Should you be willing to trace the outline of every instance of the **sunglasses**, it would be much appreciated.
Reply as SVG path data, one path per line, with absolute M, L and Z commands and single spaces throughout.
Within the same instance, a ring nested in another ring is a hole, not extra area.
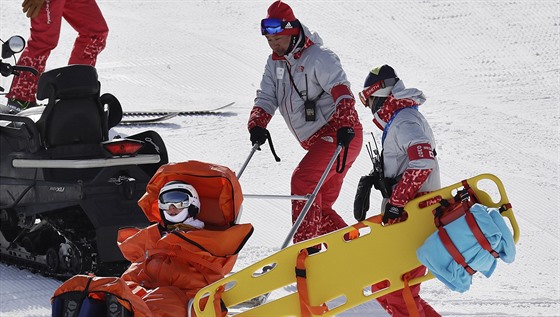
M 388 78 L 390 79 L 381 80 L 364 89 L 364 90 L 358 93 L 358 94 L 363 105 L 367 107 L 367 102 L 368 98 L 372 96 L 375 92 L 388 86 L 393 86 L 398 80 L 398 78 Z
M 162 193 L 159 198 L 159 208 L 164 210 L 168 210 L 173 205 L 176 209 L 181 209 L 189 207 L 191 203 L 191 198 L 194 196 L 189 191 L 183 190 L 173 190 L 166 192 Z
M 262 35 L 273 34 L 277 34 L 282 32 L 286 29 L 291 29 L 295 28 L 299 26 L 299 22 L 297 20 L 293 21 L 283 21 L 277 18 L 268 18 L 261 20 L 261 31 Z

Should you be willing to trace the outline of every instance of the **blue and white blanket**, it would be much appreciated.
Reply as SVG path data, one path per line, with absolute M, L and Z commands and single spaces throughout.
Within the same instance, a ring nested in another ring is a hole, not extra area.
M 417 256 L 420 262 L 428 268 L 430 272 L 454 291 L 463 292 L 467 291 L 472 283 L 472 276 L 459 264 L 453 258 L 449 253 L 436 232 L 429 237 L 417 251 Z M 481 230 L 494 250 L 499 253 L 500 259 L 507 263 L 514 262 L 516 251 L 513 236 L 505 221 L 497 209 L 484 206 L 480 204 L 475 204 L 470 209 Z M 468 226 L 464 215 L 456 220 L 444 226 L 449 236 L 470 267 L 488 277 L 494 272 L 497 262 L 496 258 L 487 251 L 483 249 Z

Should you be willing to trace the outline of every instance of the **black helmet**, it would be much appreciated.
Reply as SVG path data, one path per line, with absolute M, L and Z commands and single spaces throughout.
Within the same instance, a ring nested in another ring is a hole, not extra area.
M 381 66 L 376 67 L 371 70 L 365 80 L 363 93 L 365 100 L 371 96 L 382 97 L 386 97 L 391 93 L 392 88 L 399 79 L 396 73 L 392 67 L 386 64 Z

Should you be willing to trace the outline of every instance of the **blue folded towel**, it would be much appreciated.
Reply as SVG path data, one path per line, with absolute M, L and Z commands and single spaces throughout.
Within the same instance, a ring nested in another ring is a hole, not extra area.
M 436 232 L 429 237 L 417 251 L 417 256 L 420 262 L 428 268 L 430 272 L 454 291 L 463 292 L 467 291 L 472 283 L 472 276 L 459 264 L 455 261 L 444 246 Z M 499 253 L 500 259 L 507 263 L 514 262 L 516 251 L 513 236 L 505 221 L 496 208 L 489 208 L 480 204 L 474 204 L 470 209 L 481 230 L 494 250 Z M 467 264 L 473 269 L 488 277 L 494 272 L 497 260 L 487 251 L 483 249 L 468 226 L 464 215 L 456 220 L 444 226 L 453 243 L 462 254 Z

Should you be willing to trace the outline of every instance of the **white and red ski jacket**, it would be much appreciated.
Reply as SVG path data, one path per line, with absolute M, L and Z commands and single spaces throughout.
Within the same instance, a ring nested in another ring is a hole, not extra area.
M 382 211 L 387 201 L 396 206 L 402 207 L 420 193 L 430 192 L 441 188 L 439 165 L 435 153 L 436 144 L 432 130 L 426 119 L 417 109 L 425 100 L 423 93 L 416 89 L 405 89 L 403 81 L 398 81 L 394 87 L 391 94 L 387 99 L 381 109 L 374 114 L 374 123 L 384 131 L 382 140 L 384 167 L 384 176 L 388 178 L 395 178 L 399 180 L 393 187 L 392 194 L 389 200 L 383 199 Z
M 279 56 L 273 53 L 269 56 L 251 114 L 248 125 L 249 130 L 255 126 L 266 127 L 278 108 L 289 129 L 305 150 L 318 138 L 326 133 L 333 133 L 341 127 L 357 127 L 361 126 L 355 106 L 355 102 L 348 80 L 337 55 L 323 46 L 322 40 L 317 33 L 311 33 L 307 27 L 302 26 L 305 35 L 303 47 L 297 47 L 287 55 Z M 308 100 L 316 100 L 315 112 L 316 116 L 316 121 L 305 121 L 304 102 Z

